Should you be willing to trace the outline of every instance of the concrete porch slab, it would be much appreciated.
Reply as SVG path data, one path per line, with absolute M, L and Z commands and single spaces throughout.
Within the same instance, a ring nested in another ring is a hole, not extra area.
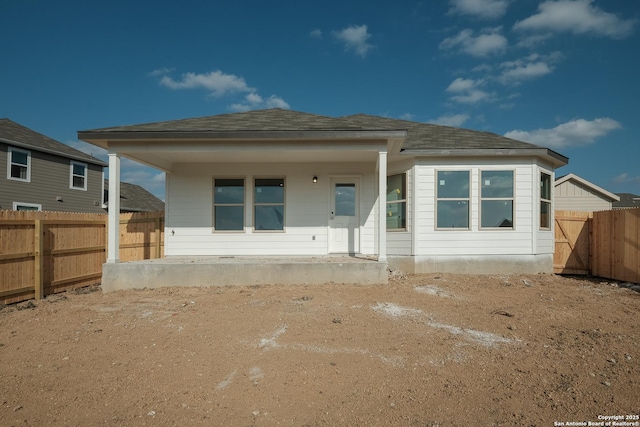
M 387 262 L 378 262 L 375 258 L 346 256 L 328 256 L 322 257 L 169 257 L 158 259 L 118 263 L 103 263 L 102 289 L 104 293 L 118 290 L 180 286 L 229 286 L 282 284 L 286 285 L 297 284 L 349 283 L 368 284 L 388 284 Z

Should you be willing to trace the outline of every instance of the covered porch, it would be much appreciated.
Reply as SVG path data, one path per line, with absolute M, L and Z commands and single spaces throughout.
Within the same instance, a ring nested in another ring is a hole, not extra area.
M 236 284 L 337 283 L 387 283 L 386 185 L 388 158 L 399 153 L 406 134 L 405 130 L 367 129 L 310 115 L 285 111 L 267 111 L 128 126 L 79 132 L 79 138 L 109 150 L 109 195 L 109 222 L 107 262 L 103 270 L 104 290 L 178 285 L 223 286 Z M 123 156 L 166 172 L 165 259 L 121 264 L 118 254 L 119 238 L 117 227 L 119 206 L 120 160 Z

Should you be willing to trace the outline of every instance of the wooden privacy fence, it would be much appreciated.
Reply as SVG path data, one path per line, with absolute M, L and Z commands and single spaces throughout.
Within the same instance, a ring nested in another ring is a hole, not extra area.
M 11 303 L 33 298 L 39 299 L 49 294 L 84 286 L 100 283 L 102 274 L 102 264 L 106 261 L 107 243 L 107 215 L 54 212 L 0 211 L 0 303 Z M 164 212 L 120 214 L 120 260 L 127 261 L 164 257 Z
M 640 283 L 640 208 L 613 210 L 593 212 L 579 212 L 555 211 L 555 237 L 554 272 L 561 274 L 587 274 L 626 282 Z
M 561 274 L 581 274 L 586 275 L 590 274 L 590 231 L 592 212 L 554 211 L 555 223 L 555 234 L 554 273 Z
M 627 282 L 640 283 L 640 208 L 594 212 L 591 231 L 593 252 L 591 268 L 593 275 Z

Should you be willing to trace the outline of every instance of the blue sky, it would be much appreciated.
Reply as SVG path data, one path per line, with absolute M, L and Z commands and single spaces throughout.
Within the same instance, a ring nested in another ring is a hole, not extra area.
M 490 131 L 551 148 L 570 158 L 570 165 L 557 170 L 558 176 L 572 172 L 612 192 L 640 192 L 640 3 L 634 0 L 471 0 L 409 1 L 186 1 L 6 1 L 0 3 L 2 65 L 0 69 L 0 115 L 103 159 L 104 152 L 77 140 L 77 130 L 213 115 L 237 111 L 276 107 L 332 116 L 362 113 Z M 164 174 L 124 160 L 122 181 L 137 183 L 164 199 Z

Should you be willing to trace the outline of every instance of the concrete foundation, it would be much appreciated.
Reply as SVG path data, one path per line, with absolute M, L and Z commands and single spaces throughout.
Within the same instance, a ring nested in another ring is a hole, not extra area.
M 389 269 L 415 274 L 424 273 L 448 273 L 471 274 L 526 274 L 553 273 L 553 254 L 543 254 L 541 255 L 502 255 L 480 256 L 438 256 L 434 257 L 416 256 L 388 256 Z
M 384 284 L 388 283 L 388 267 L 386 262 L 378 262 L 374 259 L 343 256 L 345 257 L 292 257 L 288 258 L 252 257 L 173 257 L 131 262 L 103 264 L 102 289 L 104 293 L 118 290 L 178 286 L 226 286 L 282 284 L 316 284 L 331 283 Z

